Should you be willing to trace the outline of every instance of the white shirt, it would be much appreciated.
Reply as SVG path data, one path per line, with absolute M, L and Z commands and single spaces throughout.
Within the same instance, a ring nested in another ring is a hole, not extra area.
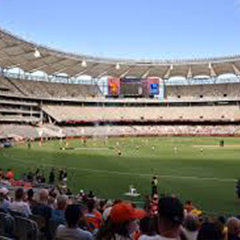
M 159 235 L 150 236 L 148 235 L 142 234 L 139 238 L 139 240 L 159 240 Z
M 79 228 L 69 228 L 63 225 L 59 225 L 56 232 L 56 237 L 61 239 L 65 239 L 82 240 L 93 240 L 93 237 L 91 233 L 87 231 L 85 231 Z
M 26 202 L 20 201 L 14 201 L 10 206 L 10 210 L 13 211 L 18 212 L 23 214 L 27 217 L 32 214 L 29 206 Z
M 180 240 L 180 236 L 179 238 L 169 238 L 158 235 L 152 236 L 143 235 L 141 236 L 146 236 L 147 238 L 140 239 L 143 240 Z

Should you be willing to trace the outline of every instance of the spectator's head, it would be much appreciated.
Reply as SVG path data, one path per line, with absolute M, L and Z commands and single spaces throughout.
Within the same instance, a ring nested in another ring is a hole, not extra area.
M 158 204 L 159 198 L 158 194 L 154 194 L 152 200 L 153 203 Z
M 24 190 L 22 188 L 18 188 L 15 192 L 15 200 L 18 201 L 24 200 L 25 196 Z
M 238 236 L 240 232 L 240 220 L 235 217 L 232 217 L 228 219 L 226 224 L 228 229 L 228 234 L 234 236 Z
M 61 210 L 65 210 L 68 204 L 68 196 L 64 195 L 61 195 L 57 197 L 57 209 Z
M 89 191 L 88 197 L 90 198 L 94 198 L 95 196 L 93 192 L 94 191 Z
M 196 215 L 192 214 L 187 214 L 185 217 L 183 224 L 184 228 L 191 232 L 194 232 L 198 230 L 199 226 L 198 217 Z
M 103 227 L 100 228 L 97 237 L 98 240 L 103 239 L 112 239 L 116 236 L 114 235 L 117 234 L 125 238 L 130 238 L 131 228 L 131 223 L 136 219 L 141 219 L 146 216 L 146 212 L 143 210 L 135 209 L 130 203 L 126 202 L 121 202 L 116 204 L 112 207 L 112 208 L 109 216 Z
M 49 194 L 47 189 L 41 189 L 39 192 L 39 202 L 42 203 L 47 203 L 48 202 L 48 198 Z
M 110 213 L 110 218 L 113 223 L 119 223 L 128 222 L 132 220 L 139 219 L 141 219 L 146 216 L 146 212 L 143 210 L 134 208 L 131 203 L 126 202 L 122 202 L 113 206 Z
M 6 187 L 2 187 L 0 190 L 0 195 L 4 197 L 4 198 L 8 195 L 9 191 Z
M 164 237 L 174 238 L 178 237 L 180 225 L 182 224 L 184 217 L 184 211 L 182 203 L 177 198 L 173 197 L 164 197 L 159 200 L 158 212 L 159 218 L 159 230 L 160 234 Z
M 222 240 L 223 238 L 223 234 L 221 230 L 215 223 L 211 222 L 206 222 L 202 224 L 198 234 L 197 240 Z
M 95 207 L 95 201 L 93 199 L 89 199 L 87 203 L 87 208 L 89 212 L 93 212 L 93 211 Z
M 72 205 L 68 205 L 65 211 L 65 216 L 67 224 L 68 227 L 71 228 L 76 228 L 78 225 L 78 223 L 82 214 L 81 210 L 79 205 L 74 204 Z
M 34 193 L 33 189 L 29 189 L 27 192 L 27 194 L 28 200 L 33 199 Z
M 9 192 L 7 188 L 3 187 L 0 189 L 0 202 L 1 202 L 5 199 L 7 199 L 8 193 Z

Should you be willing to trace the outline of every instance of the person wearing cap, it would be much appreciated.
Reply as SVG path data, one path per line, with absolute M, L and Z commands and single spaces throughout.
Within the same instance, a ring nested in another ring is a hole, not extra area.
M 158 226 L 159 232 L 159 240 L 170 240 L 179 239 L 180 237 L 180 232 L 181 234 L 180 228 L 184 218 L 184 209 L 182 203 L 175 197 L 164 197 L 159 200 L 158 214 L 159 220 Z
M 104 225 L 100 228 L 98 233 L 96 237 L 97 240 L 127 240 L 131 239 L 131 231 L 133 224 L 136 219 L 141 219 L 145 217 L 147 213 L 143 210 L 134 208 L 131 203 L 125 202 L 121 202 L 116 204 L 112 207 L 112 208 L 108 218 Z
M 3 187 L 0 190 L 0 209 L 4 210 L 2 211 L 7 211 L 9 208 L 11 204 L 10 199 L 8 197 L 9 190 L 7 188 Z

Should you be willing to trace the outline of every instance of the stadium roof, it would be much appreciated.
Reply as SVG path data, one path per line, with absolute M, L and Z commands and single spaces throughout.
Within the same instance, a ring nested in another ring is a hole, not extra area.
M 126 77 L 128 76 L 141 78 L 152 77 L 159 77 L 163 79 L 168 79 L 172 77 L 178 77 L 193 78 L 199 76 L 203 76 L 216 77 L 223 74 L 233 74 L 240 75 L 240 55 L 215 58 L 175 60 L 146 60 L 116 59 L 90 56 L 86 55 L 81 55 L 60 51 L 28 41 L 7 31 L 0 28 L 0 66 L 3 68 L 11 68 L 18 67 L 27 72 L 31 72 L 42 71 L 48 74 L 53 75 L 64 73 L 68 75 L 77 77 L 83 75 L 88 75 L 94 78 L 99 78 L 104 76 L 121 77 Z

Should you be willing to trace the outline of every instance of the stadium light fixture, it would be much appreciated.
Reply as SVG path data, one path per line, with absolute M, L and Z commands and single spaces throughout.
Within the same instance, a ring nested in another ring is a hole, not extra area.
M 87 64 L 85 60 L 83 60 L 81 64 L 81 66 L 85 68 L 86 66 L 87 68 Z
M 116 70 L 119 70 L 121 68 L 119 63 L 117 63 L 116 66 Z
M 41 57 L 41 54 L 37 48 L 36 48 L 34 52 L 34 57 L 37 58 Z

